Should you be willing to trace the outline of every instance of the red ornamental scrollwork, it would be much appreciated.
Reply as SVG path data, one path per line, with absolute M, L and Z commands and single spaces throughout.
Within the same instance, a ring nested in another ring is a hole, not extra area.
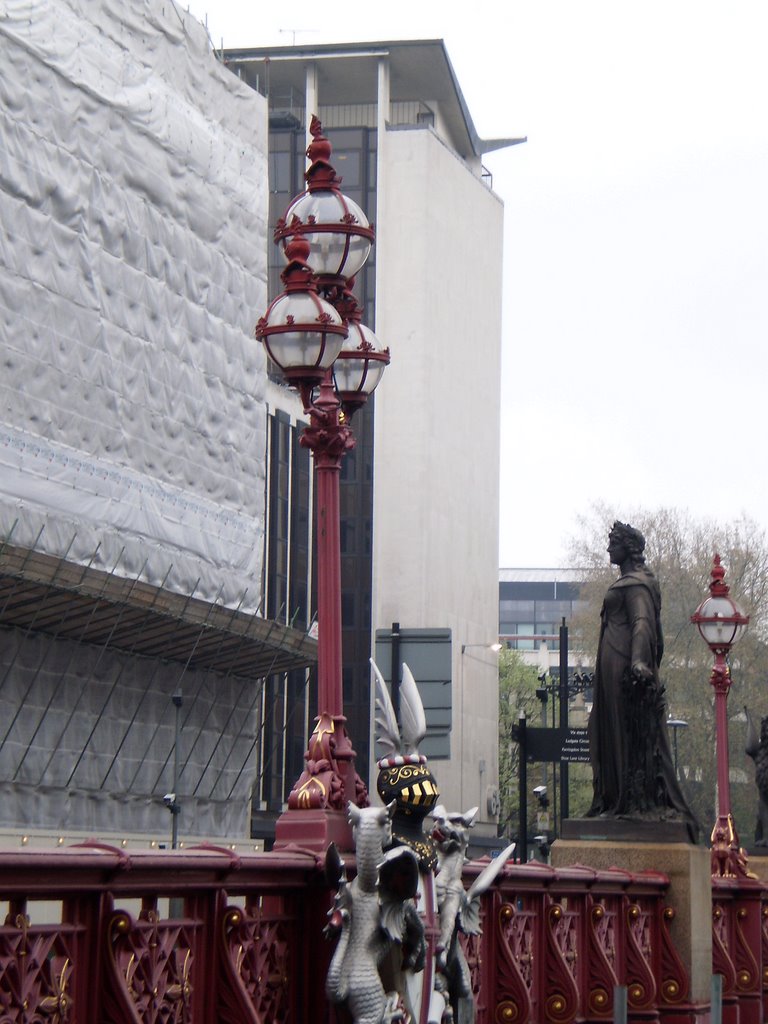
M 759 912 L 759 908 L 757 904 L 750 907 L 740 907 L 736 910 L 734 923 L 735 943 L 734 958 L 736 969 L 736 985 L 738 990 L 742 992 L 753 992 L 758 990 L 760 986 L 760 969 L 753 952 L 753 944 L 750 940 L 750 933 L 759 934 L 751 917 Z
M 0 1021 L 7 1022 L 47 1021 L 51 1024 L 66 1024 L 72 1017 L 74 1003 L 70 991 L 73 968 L 72 952 L 67 949 L 65 936 L 47 929 L 32 927 L 26 914 L 20 913 L 8 916 L 0 932 Z
M 669 927 L 676 913 L 672 907 L 663 907 L 660 933 L 661 937 L 661 974 L 660 997 L 663 1004 L 675 1005 L 686 1002 L 689 998 L 690 982 L 687 972 L 671 938 Z
M 477 1008 L 482 998 L 482 960 L 483 940 L 482 933 L 470 936 L 460 933 L 459 938 L 469 971 L 472 996 Z
M 146 910 L 137 921 L 124 911 L 116 911 L 109 924 L 109 965 L 115 984 L 109 998 L 112 1013 L 117 1020 L 161 1021 L 168 1024 L 192 1024 L 192 986 L 191 981 L 194 942 L 181 923 L 161 920 L 155 910 Z
M 501 903 L 499 896 L 494 896 L 497 937 L 497 960 L 494 966 L 494 976 L 496 981 L 494 1018 L 497 1024 L 520 1024 L 531 1019 L 532 1009 L 534 922 L 534 915 L 530 912 L 520 911 L 510 902 Z
M 601 903 L 593 901 L 591 897 L 586 902 L 587 922 L 587 955 L 588 985 L 587 1004 L 590 1016 L 609 1019 L 613 1016 L 613 992 L 619 982 L 615 972 L 616 958 L 616 912 Z
M 330 423 L 313 414 L 311 425 L 304 428 L 300 438 L 300 444 L 313 452 L 317 466 L 329 465 L 333 467 L 338 466 L 343 455 L 355 447 L 355 438 L 350 429 L 344 423 Z
M 626 972 L 627 998 L 629 1006 L 634 1009 L 646 1009 L 654 1006 L 657 994 L 657 987 L 653 969 L 651 927 L 650 915 L 647 909 L 636 903 L 629 906 L 626 911 Z
M 253 1019 L 260 1024 L 295 1019 L 292 979 L 292 954 L 297 938 L 295 924 L 280 912 L 274 915 L 250 908 L 228 907 L 224 914 L 225 959 L 222 992 L 225 998 L 220 1011 L 221 1024 L 245 1020 L 244 1003 L 248 1009 L 248 1019 Z
M 558 904 L 552 904 L 547 908 L 545 929 L 546 943 L 546 963 L 545 968 L 547 984 L 544 1008 L 546 1020 L 563 1024 L 574 1019 L 578 1011 L 579 1001 L 578 987 L 574 976 L 576 959 L 578 955 L 576 930 L 574 918 Z
M 712 913 L 713 919 L 712 939 L 713 947 L 713 973 L 723 975 L 723 994 L 728 995 L 736 989 L 736 969 L 731 955 L 728 931 L 728 920 L 721 904 L 714 904 Z

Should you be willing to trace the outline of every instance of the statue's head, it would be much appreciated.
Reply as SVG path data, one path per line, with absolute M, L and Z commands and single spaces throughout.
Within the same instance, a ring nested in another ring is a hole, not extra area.
M 621 564 L 628 560 L 637 565 L 645 565 L 644 553 L 645 545 L 645 539 L 641 532 L 630 525 L 619 521 L 615 521 L 609 533 L 609 540 L 608 551 L 610 559 L 613 564 Z
M 424 755 L 412 754 L 383 758 L 378 761 L 379 772 L 377 782 L 377 791 L 385 805 L 394 806 L 392 822 L 393 839 L 396 844 L 408 846 L 416 853 L 423 871 L 432 871 L 436 869 L 437 853 L 434 841 L 423 830 L 423 823 L 427 814 L 431 812 L 439 797 L 439 789 Z
M 436 781 L 423 755 L 408 755 L 392 758 L 384 758 L 378 761 L 379 773 L 377 781 L 377 791 L 383 802 L 389 804 L 394 801 L 399 817 L 408 817 L 420 825 L 425 816 L 432 810 L 439 796 L 439 792 Z

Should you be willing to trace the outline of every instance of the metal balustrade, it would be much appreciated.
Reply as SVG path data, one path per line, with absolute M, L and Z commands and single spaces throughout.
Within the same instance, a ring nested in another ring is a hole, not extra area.
M 298 848 L 240 855 L 217 847 L 133 854 L 103 845 L 89 844 L 50 851 L 0 852 L 0 897 L 7 911 L 0 932 L 0 1020 L 84 1024 L 156 1024 L 246 1024 L 338 1020 L 322 996 L 331 947 L 321 936 L 331 898 L 318 857 Z M 657 872 L 596 871 L 586 867 L 554 868 L 535 863 L 508 866 L 483 899 L 483 934 L 463 941 L 476 1000 L 478 1024 L 561 1024 L 613 1021 L 616 987 L 626 988 L 628 1020 L 674 1024 L 698 1021 L 704 1008 L 691 1004 L 688 978 L 669 931 L 674 914 L 667 903 L 668 879 Z M 713 971 L 723 976 L 723 1024 L 760 1024 L 768 1009 L 768 889 L 758 880 L 717 879 L 713 881 Z M 469 885 L 483 865 L 467 865 L 465 881 Z

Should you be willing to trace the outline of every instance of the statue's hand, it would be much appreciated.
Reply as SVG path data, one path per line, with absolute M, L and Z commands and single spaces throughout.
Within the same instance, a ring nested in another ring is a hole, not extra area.
M 635 662 L 632 666 L 632 677 L 635 682 L 644 683 L 648 683 L 652 681 L 654 677 L 654 673 L 651 667 L 643 662 Z

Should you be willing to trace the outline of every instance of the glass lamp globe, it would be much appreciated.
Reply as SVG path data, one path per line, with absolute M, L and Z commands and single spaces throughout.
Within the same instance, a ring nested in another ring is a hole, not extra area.
M 720 557 L 716 554 L 711 574 L 710 595 L 698 607 L 691 620 L 697 627 L 703 639 L 714 652 L 726 653 L 742 636 L 749 622 L 749 616 L 745 616 L 734 600 L 730 597 L 728 585 L 724 583 L 725 571 L 721 564 Z
M 305 191 L 293 201 L 285 212 L 286 231 L 291 234 L 300 234 L 309 241 L 310 251 L 308 262 L 315 274 L 322 277 L 348 278 L 356 275 L 366 262 L 371 249 L 373 232 L 363 211 L 356 203 L 337 189 Z
M 286 289 L 270 305 L 256 327 L 256 336 L 264 345 L 269 356 L 290 384 L 312 386 L 320 383 L 338 356 L 347 333 L 347 328 L 337 310 L 319 296 L 312 272 L 306 262 L 309 246 L 307 241 L 301 238 L 292 240 L 285 249 L 290 260 L 282 275 Z
M 374 232 L 361 207 L 340 190 L 341 180 L 330 162 L 332 148 L 328 139 L 323 135 L 320 120 L 313 115 L 309 129 L 313 139 L 306 152 L 311 164 L 306 173 L 307 189 L 293 199 L 282 218 L 278 222 L 274 234 L 275 242 L 282 242 L 287 257 L 287 243 L 290 238 L 300 236 L 306 239 L 311 247 L 307 262 L 314 273 L 321 278 L 336 280 L 354 277 L 364 265 L 372 247 Z
M 385 348 L 370 328 L 361 322 L 361 311 L 353 295 L 347 290 L 344 301 L 338 307 L 348 323 L 348 337 L 344 342 L 334 367 L 335 390 L 345 409 L 350 415 L 366 402 L 367 398 L 375 390 L 390 360 L 389 348 Z

